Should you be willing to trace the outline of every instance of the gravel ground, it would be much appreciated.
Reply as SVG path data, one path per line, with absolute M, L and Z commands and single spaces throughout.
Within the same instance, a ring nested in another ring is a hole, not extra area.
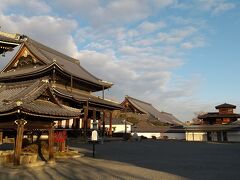
M 240 144 L 238 143 L 233 144 L 227 143 L 223 144 L 213 143 L 183 142 L 185 141 L 148 141 L 136 142 L 114 141 L 96 145 L 96 158 L 92 158 L 92 145 L 80 143 L 76 140 L 72 140 L 69 145 L 76 148 L 87 156 L 80 158 L 63 160 L 59 161 L 54 165 L 47 164 L 44 166 L 36 168 L 26 168 L 18 169 L 0 168 L 0 179 L 54 179 L 128 179 L 200 179 L 232 179 L 230 180 L 240 179 Z

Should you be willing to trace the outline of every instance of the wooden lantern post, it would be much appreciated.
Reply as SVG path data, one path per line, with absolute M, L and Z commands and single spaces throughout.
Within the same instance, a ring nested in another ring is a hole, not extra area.
M 23 119 L 18 119 L 20 120 L 16 120 L 15 122 L 17 125 L 17 133 L 16 142 L 14 156 L 14 165 L 20 165 L 20 157 L 22 145 L 23 134 L 24 130 L 24 126 L 27 122 L 27 121 Z

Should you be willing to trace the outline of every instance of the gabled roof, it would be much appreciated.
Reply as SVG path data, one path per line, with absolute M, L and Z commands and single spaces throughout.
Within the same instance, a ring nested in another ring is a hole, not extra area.
M 234 105 L 225 103 L 220 105 L 219 105 L 215 107 L 216 109 L 225 108 L 231 108 L 235 109 L 237 107 Z
M 142 112 L 150 115 L 162 122 L 177 125 L 182 125 L 183 123 L 177 119 L 171 114 L 165 112 L 161 112 L 159 111 L 151 105 L 151 104 L 137 99 L 129 96 L 126 96 L 125 99 L 129 101 L 134 107 Z
M 76 109 L 77 110 L 73 111 L 72 107 L 71 110 L 59 104 L 57 100 L 53 96 L 51 88 L 48 83 L 40 81 L 33 82 L 24 82 L 12 84 L 8 83 L 9 84 L 2 84 L 0 88 L 0 117 L 3 116 L 19 113 L 19 111 L 24 114 L 35 116 L 48 117 L 56 119 L 61 119 L 79 117 L 81 111 Z M 47 100 L 38 98 L 46 92 L 51 100 Z
M 25 45 L 29 51 L 37 58 L 43 62 L 44 62 L 47 67 L 52 65 L 54 63 L 58 65 L 58 67 L 71 76 L 84 80 L 102 87 L 100 87 L 101 90 L 103 86 L 105 90 L 106 89 L 109 88 L 114 84 L 99 79 L 90 73 L 86 70 L 80 65 L 79 60 L 72 58 L 55 50 L 40 43 L 28 37 L 26 37 L 24 41 L 23 40 L 21 45 L 23 49 Z M 16 75 L 21 75 L 21 73 L 31 73 L 29 72 L 25 72 L 28 70 L 23 70 L 22 72 L 18 71 L 12 72 L 9 75 L 6 71 L 7 67 L 13 62 L 14 58 L 13 58 L 6 67 L 2 70 L 2 74 L 6 74 L 4 75 L 0 75 L 1 79 L 1 76 Z M 32 71 L 36 71 L 32 68 L 31 69 Z M 19 51 L 20 53 L 21 49 L 21 47 Z

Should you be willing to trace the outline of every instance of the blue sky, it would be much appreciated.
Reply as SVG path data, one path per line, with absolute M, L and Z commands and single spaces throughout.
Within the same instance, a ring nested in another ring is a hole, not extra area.
M 240 52 L 239 45 L 240 20 L 239 1 L 229 0 L 192 0 L 186 1 L 172 0 L 71 0 L 45 1 L 41 0 L 1 0 L 0 9 L 0 25 L 2 31 L 25 34 L 56 49 L 80 60 L 81 65 L 95 75 L 103 79 L 115 83 L 114 87 L 107 92 L 107 98 L 120 101 L 127 95 L 150 102 L 160 110 L 172 113 L 182 121 L 191 120 L 195 112 L 202 111 L 213 111 L 215 105 L 226 102 L 240 106 L 239 83 Z M 0 63 L 1 67 L 7 62 L 6 58 Z

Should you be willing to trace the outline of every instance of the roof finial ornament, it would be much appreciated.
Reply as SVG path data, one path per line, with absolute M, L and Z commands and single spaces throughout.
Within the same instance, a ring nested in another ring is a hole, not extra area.
M 16 103 L 18 107 L 22 105 L 24 103 L 20 100 L 17 100 Z
M 53 62 L 56 62 L 56 60 L 57 59 L 53 58 Z

